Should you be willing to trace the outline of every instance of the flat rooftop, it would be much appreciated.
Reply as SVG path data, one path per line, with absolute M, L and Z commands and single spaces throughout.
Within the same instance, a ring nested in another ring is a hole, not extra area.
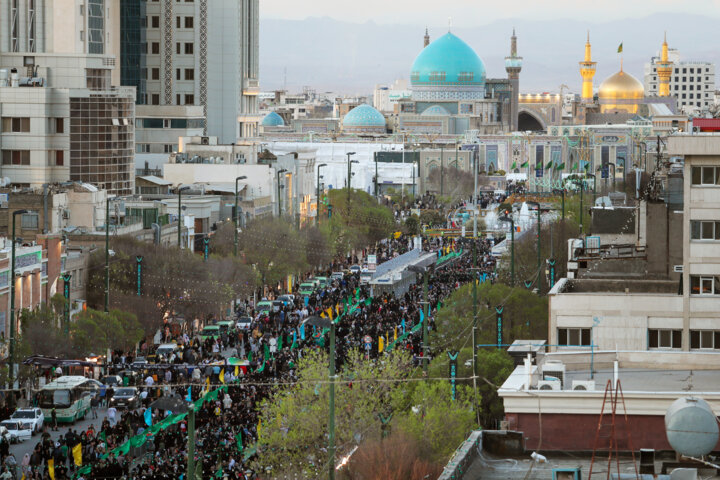
M 561 279 L 551 293 L 624 293 L 635 294 L 639 293 L 652 294 L 673 294 L 680 295 L 679 290 L 679 285 L 678 281 L 662 280 L 609 279 Z

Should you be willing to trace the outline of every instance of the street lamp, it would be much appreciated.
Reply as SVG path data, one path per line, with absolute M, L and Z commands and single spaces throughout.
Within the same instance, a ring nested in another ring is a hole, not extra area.
M 555 195 L 561 195 L 562 199 L 562 219 L 564 222 L 565 218 L 565 190 L 566 189 L 563 188 L 559 189 L 553 189 L 552 192 Z
M 106 189 L 106 197 L 105 242 L 105 283 L 104 310 L 107 314 L 109 311 L 109 299 L 110 279 L 109 256 L 110 258 L 109 247 L 110 216 L 110 202 L 109 193 Z
M 10 394 L 10 403 L 11 409 L 14 405 L 14 368 L 15 360 L 14 356 L 15 352 L 14 346 L 15 340 L 16 323 L 15 314 L 15 283 L 16 247 L 16 216 L 33 212 L 31 210 L 23 209 L 12 212 L 12 240 L 10 284 L 11 295 L 10 316 L 9 360 L 9 383 L 11 391 Z
M 335 387 L 334 383 L 335 379 L 335 324 L 331 319 L 317 316 L 310 316 L 302 323 L 323 329 L 330 328 L 329 363 L 329 420 L 328 424 L 329 432 L 328 439 L 329 443 L 328 448 L 328 454 L 329 458 L 328 462 L 329 476 L 329 480 L 334 480 L 335 476 Z
M 323 163 L 317 166 L 317 175 L 316 198 L 316 226 L 320 225 L 319 224 L 320 212 L 320 179 L 322 178 L 320 175 L 320 169 L 327 166 L 327 164 Z
M 190 189 L 190 186 L 186 186 L 182 187 L 178 186 L 178 231 L 177 235 L 178 243 L 178 247 L 182 250 L 182 242 L 181 238 L 182 230 L 182 192 L 186 190 Z
M 429 317 L 428 316 L 428 283 L 432 265 L 428 267 L 423 267 L 415 265 L 408 266 L 409 271 L 423 275 L 423 310 L 424 310 L 422 330 L 423 330 L 423 369 L 425 374 L 427 374 L 429 361 L 428 330 Z
M 282 214 L 281 203 L 281 195 L 280 191 L 281 189 L 280 178 L 281 174 L 287 172 L 287 170 L 285 169 L 281 169 L 276 172 L 277 178 L 277 188 L 278 212 L 278 216 L 279 218 Z
M 235 229 L 234 242 L 234 256 L 238 255 L 238 213 L 239 208 L 238 201 L 238 182 L 247 178 L 247 176 L 238 176 L 235 181 L 235 204 L 234 225 Z
M 506 210 L 504 216 L 499 217 L 499 220 L 505 222 L 509 222 L 511 227 L 510 229 L 511 235 L 511 287 L 514 287 L 515 283 L 515 279 L 514 250 L 514 229 L 515 231 L 514 219 L 510 216 L 510 212 Z
M 356 154 L 356 152 L 346 152 L 347 158 L 347 170 L 348 168 L 347 177 L 347 204 L 346 208 L 347 212 L 347 220 L 348 226 L 350 219 L 350 213 L 351 191 L 351 175 L 352 177 L 351 168 L 351 163 L 360 163 L 357 161 L 351 161 L 351 156 Z
M 528 205 L 535 205 L 537 209 L 537 283 L 538 293 L 540 293 L 540 280 L 541 258 L 541 241 L 540 237 L 541 231 L 541 217 L 540 202 L 529 201 L 525 203 Z

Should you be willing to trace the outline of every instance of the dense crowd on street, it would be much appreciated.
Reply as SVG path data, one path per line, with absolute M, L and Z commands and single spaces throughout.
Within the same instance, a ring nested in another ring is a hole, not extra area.
M 423 284 L 420 280 L 401 296 L 388 293 L 371 297 L 369 287 L 360 284 L 359 274 L 348 273 L 307 297 L 296 296 L 280 308 L 261 313 L 250 298 L 238 306 L 238 315 L 252 318 L 249 328 L 225 331 L 215 338 L 202 339 L 193 332 L 174 332 L 169 328 L 162 329 L 163 342 L 176 342 L 179 350 L 137 370 L 137 374 L 129 378 L 135 352 L 117 352 L 108 373 L 124 376 L 124 382 L 142 390 L 141 407 L 120 412 L 112 406 L 85 430 L 71 428 L 55 441 L 45 432 L 31 454 L 19 461 L 18 469 L 26 480 L 44 480 L 49 478 L 48 464 L 54 463 L 54 479 L 78 478 L 87 480 L 128 478 L 146 480 L 183 478 L 186 468 L 188 423 L 185 419 L 152 435 L 140 446 L 132 446 L 126 453 L 105 455 L 136 435 L 141 435 L 170 413 L 151 406 L 161 396 L 173 395 L 185 398 L 189 392 L 194 401 L 211 388 L 224 384 L 228 387 L 216 400 L 203 403 L 196 415 L 196 462 L 202 465 L 202 478 L 248 479 L 265 478 L 265 472 L 252 471 L 251 465 L 254 457 L 263 453 L 254 449 L 258 436 L 258 403 L 273 393 L 272 383 L 296 380 L 295 365 L 305 351 L 315 348 L 324 348 L 324 344 L 304 322 L 309 317 L 331 311 L 334 318 L 342 313 L 348 300 L 358 308 L 351 315 L 343 316 L 337 327 L 337 360 L 341 364 L 350 350 L 359 349 L 372 359 L 383 355 L 379 339 L 384 336 L 392 340 L 403 332 L 410 332 L 421 320 L 424 297 Z M 433 313 L 453 291 L 482 273 L 494 279 L 495 261 L 491 255 L 492 243 L 486 239 L 448 239 L 440 237 L 423 241 L 423 250 L 445 253 L 449 251 L 465 252 L 431 273 L 427 298 L 429 311 L 428 324 L 431 331 L 435 328 Z M 359 263 L 369 254 L 375 254 L 379 264 L 411 249 L 411 239 L 401 236 L 334 262 L 327 271 L 315 273 L 326 276 Z M 417 363 L 422 357 L 421 335 L 408 334 L 395 347 L 411 352 Z M 79 443 L 82 449 L 82 464 L 92 464 L 91 472 L 78 474 L 72 452 Z M 266 300 L 272 300 L 285 293 L 276 288 L 265 289 Z M 225 363 L 230 356 L 249 362 L 238 369 Z M 106 404 L 114 392 L 109 389 L 93 402 Z M 474 240 L 477 257 L 477 269 L 473 269 L 471 251 Z M 138 355 L 148 353 L 152 346 L 143 345 Z

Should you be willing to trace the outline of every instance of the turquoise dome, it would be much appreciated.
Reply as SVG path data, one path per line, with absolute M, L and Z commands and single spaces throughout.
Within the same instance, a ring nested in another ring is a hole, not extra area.
M 447 116 L 451 114 L 442 106 L 437 104 L 428 108 L 422 112 L 421 116 Z
M 473 49 L 461 39 L 450 32 L 431 43 L 421 51 L 414 61 L 411 71 L 411 81 L 413 85 L 480 85 L 484 86 L 486 77 L 486 70 L 483 62 Z
M 281 116 L 275 112 L 271 112 L 266 115 L 263 119 L 261 123 L 262 126 L 271 127 L 280 127 L 285 126 L 285 122 Z
M 386 121 L 383 115 L 379 111 L 367 104 L 363 104 L 352 109 L 343 119 L 343 127 L 379 127 L 384 128 L 386 125 Z

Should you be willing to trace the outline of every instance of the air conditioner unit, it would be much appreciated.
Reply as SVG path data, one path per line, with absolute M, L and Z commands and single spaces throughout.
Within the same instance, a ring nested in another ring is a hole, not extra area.
M 558 380 L 539 380 L 538 383 L 538 390 L 549 390 L 560 391 L 562 388 L 561 382 Z
M 69 210 L 66 209 L 62 211 L 62 219 L 67 220 L 69 220 L 70 216 L 70 214 Z
M 684 267 L 684 265 L 674 265 L 673 267 L 673 271 L 676 273 L 683 273 Z
M 577 391 L 595 391 L 595 380 L 573 380 L 572 385 L 572 390 Z
M 559 380 L 561 384 L 561 388 L 564 383 L 565 375 L 565 365 L 561 362 L 554 360 L 547 360 L 542 366 L 542 380 L 550 380 L 555 379 Z
M 200 145 L 209 145 L 209 137 L 201 137 Z

